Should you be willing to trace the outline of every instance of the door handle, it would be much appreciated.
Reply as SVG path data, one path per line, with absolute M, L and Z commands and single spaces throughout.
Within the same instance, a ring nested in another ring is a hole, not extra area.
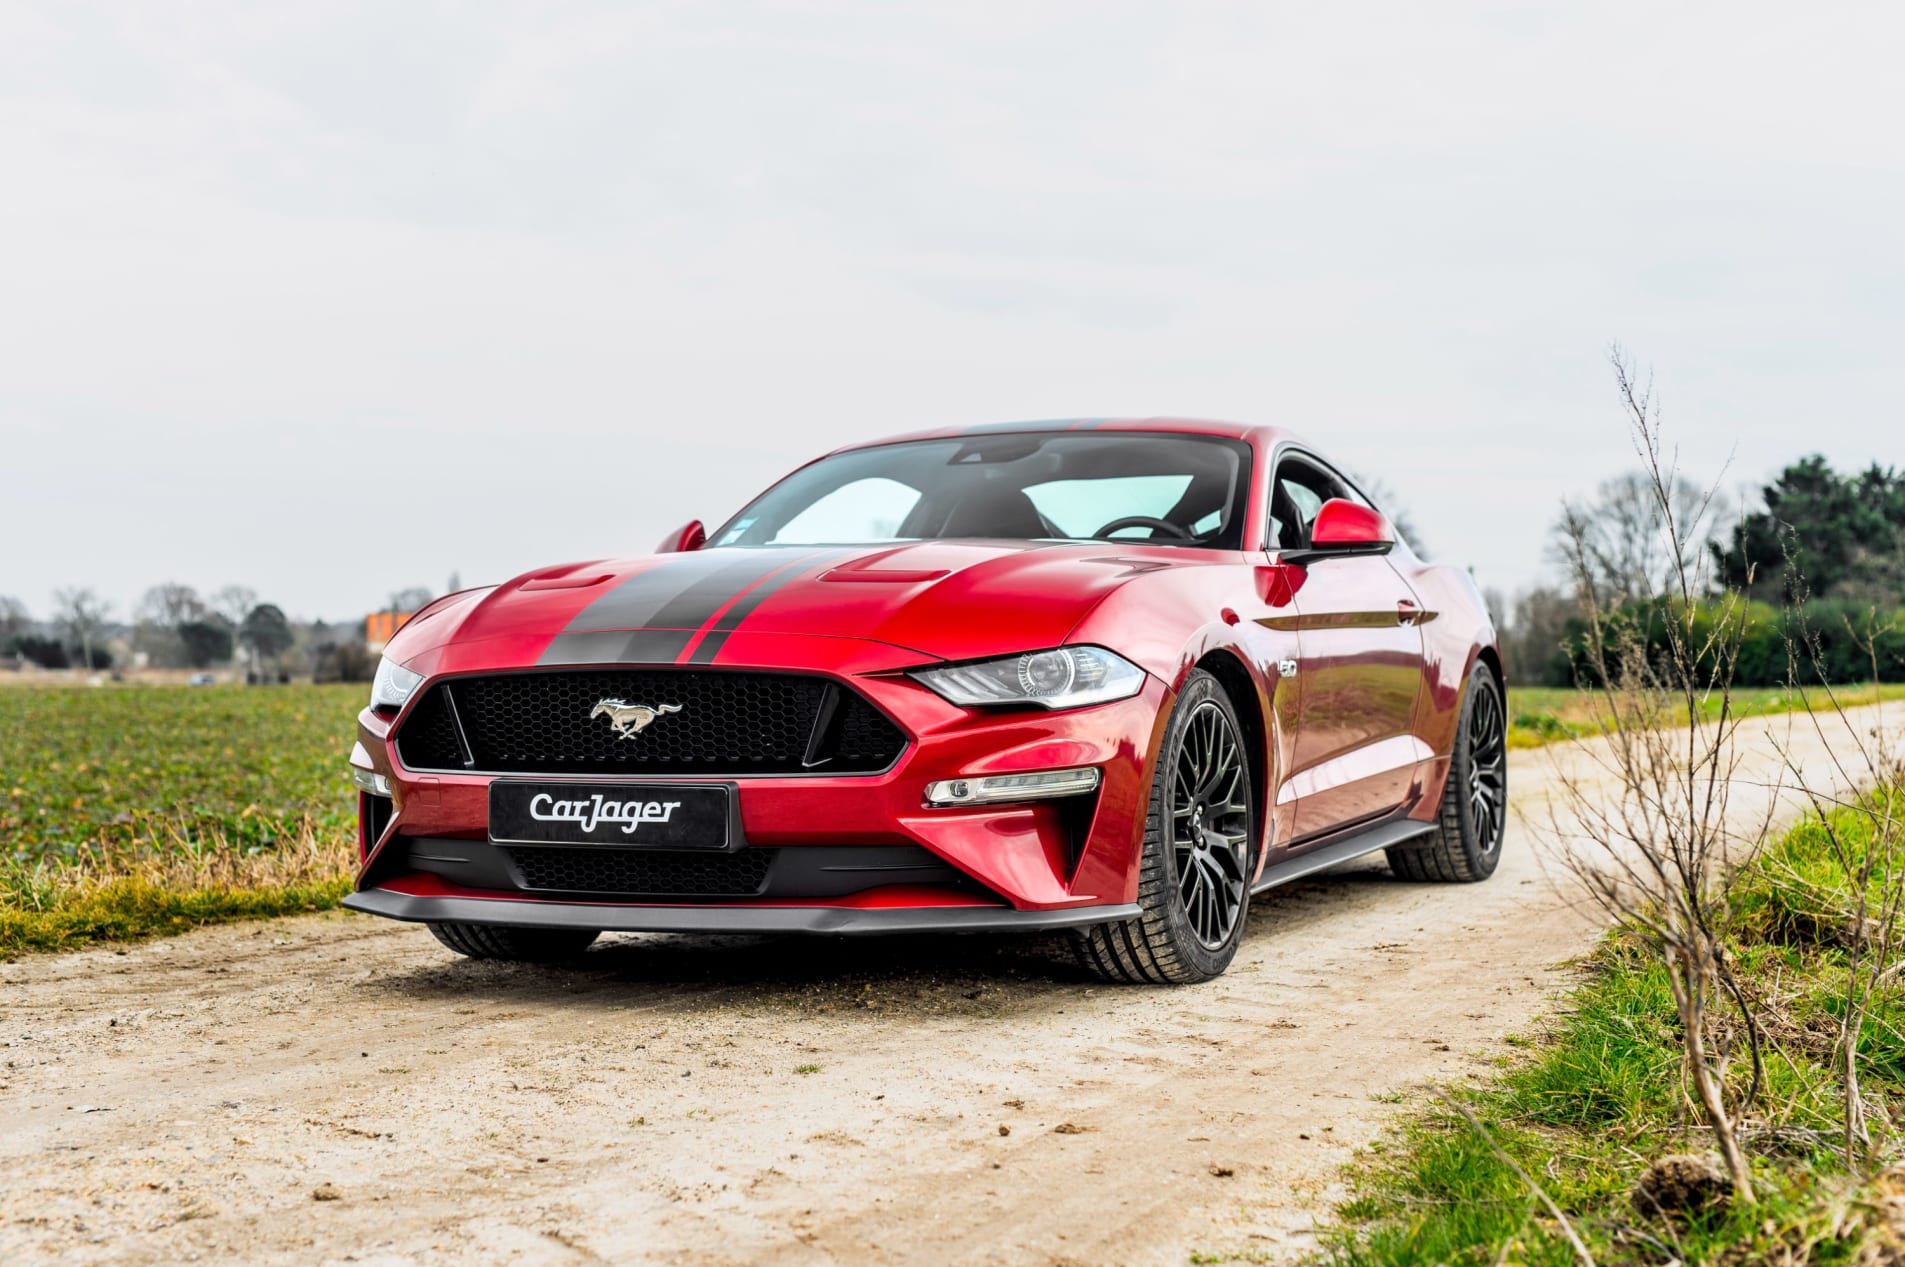
M 1414 624 L 1420 616 L 1420 606 L 1412 600 L 1402 599 L 1397 602 L 1397 619 L 1399 625 Z

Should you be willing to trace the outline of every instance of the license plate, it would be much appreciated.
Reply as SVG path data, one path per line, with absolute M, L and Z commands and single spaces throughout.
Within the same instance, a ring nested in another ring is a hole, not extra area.
M 724 850 L 738 834 L 732 830 L 732 788 L 719 785 L 701 785 L 516 782 L 497 780 L 489 786 L 490 839 L 500 843 L 589 845 Z

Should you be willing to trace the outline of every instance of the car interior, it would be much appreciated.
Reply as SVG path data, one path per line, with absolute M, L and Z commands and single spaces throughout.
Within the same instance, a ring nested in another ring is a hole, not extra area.
M 1219 437 L 1125 433 L 1037 433 L 898 443 L 834 455 L 797 472 L 763 495 L 714 536 L 714 545 L 845 544 L 952 538 L 1023 540 L 1114 540 L 1210 548 L 1238 549 L 1250 479 L 1249 446 Z

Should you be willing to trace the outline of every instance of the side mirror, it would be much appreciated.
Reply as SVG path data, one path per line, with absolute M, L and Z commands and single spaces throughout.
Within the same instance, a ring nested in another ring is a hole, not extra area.
M 1380 512 L 1345 499 L 1331 499 L 1321 507 L 1312 526 L 1310 545 L 1304 549 L 1282 551 L 1281 562 L 1306 565 L 1327 558 L 1386 554 L 1394 547 L 1396 532 Z
M 674 553 L 696 551 L 706 544 L 706 531 L 702 522 L 695 519 L 668 536 L 657 546 L 656 553 Z

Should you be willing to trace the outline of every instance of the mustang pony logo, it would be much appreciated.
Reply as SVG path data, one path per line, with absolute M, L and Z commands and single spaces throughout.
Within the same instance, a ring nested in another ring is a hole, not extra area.
M 608 716 L 617 739 L 631 739 L 659 717 L 681 711 L 681 705 L 667 704 L 652 706 L 628 703 L 618 699 L 604 699 L 599 701 L 590 715 L 591 722 L 597 717 Z

